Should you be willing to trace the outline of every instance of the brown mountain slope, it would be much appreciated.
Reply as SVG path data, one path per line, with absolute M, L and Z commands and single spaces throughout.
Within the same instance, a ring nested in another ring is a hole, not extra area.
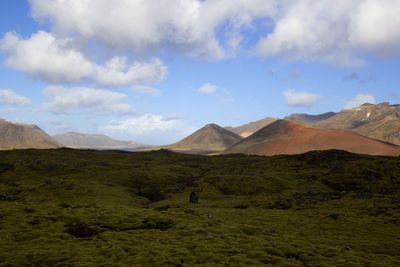
M 129 141 L 122 141 L 113 139 L 105 135 L 97 134 L 87 134 L 72 132 L 68 132 L 66 133 L 53 136 L 54 139 L 61 144 L 67 147 L 74 148 L 87 149 L 85 148 L 92 149 L 135 149 L 143 146 L 143 145 L 135 142 Z
M 262 129 L 251 136 L 245 139 L 223 152 L 224 154 L 235 153 L 266 155 L 291 154 L 298 154 L 316 150 L 323 150 L 338 149 L 360 154 L 383 155 L 395 156 L 400 155 L 400 147 L 395 145 L 383 142 L 359 135 L 359 134 L 347 131 L 312 128 L 298 123 L 282 120 L 278 120 Z
M 343 110 L 331 118 L 312 124 L 315 127 L 327 129 L 340 129 L 353 131 L 365 136 L 399 145 L 400 145 L 400 105 L 390 105 L 388 102 L 375 105 L 371 104 L 365 104 L 353 109 L 347 110 Z
M 228 126 L 224 128 L 239 135 L 245 138 L 256 132 L 266 126 L 276 121 L 276 118 L 268 117 L 265 118 L 257 121 L 252 122 L 236 127 L 234 127 Z
M 307 124 L 314 124 L 328 119 L 336 115 L 338 113 L 332 112 L 328 112 L 326 113 L 321 114 L 317 115 L 301 114 L 293 114 L 284 118 L 284 120 L 286 120 L 300 123 Z
M 0 150 L 19 149 L 37 148 L 38 149 L 58 148 L 62 146 L 48 135 L 36 125 L 19 124 L 6 121 L 0 119 Z
M 243 138 L 234 133 L 227 130 L 215 124 L 209 124 L 204 127 L 198 130 L 189 136 L 178 142 L 174 144 L 168 146 L 162 147 L 167 149 L 180 152 L 202 154 L 208 154 L 222 151 L 238 142 L 243 139 Z
M 335 114 L 334 112 L 318 115 L 294 114 L 284 118 L 287 120 L 306 124 L 317 128 L 330 129 L 338 129 L 352 131 L 371 138 L 400 145 L 400 105 L 391 105 L 385 102 L 376 105 L 366 103 L 356 108 L 343 110 Z

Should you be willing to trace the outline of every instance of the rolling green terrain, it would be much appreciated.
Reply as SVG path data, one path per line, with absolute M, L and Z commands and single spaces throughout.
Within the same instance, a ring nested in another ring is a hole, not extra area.
M 291 266 L 400 266 L 400 158 L 356 155 L 340 151 L 313 152 L 292 156 L 261 157 L 236 155 L 208 156 L 183 155 L 165 151 L 134 153 L 115 151 L 93 151 L 59 149 L 55 150 L 17 150 L 0 152 L 0 266 L 249 266 L 268 265 Z M 189 203 L 189 194 L 196 191 L 200 199 L 198 204 Z

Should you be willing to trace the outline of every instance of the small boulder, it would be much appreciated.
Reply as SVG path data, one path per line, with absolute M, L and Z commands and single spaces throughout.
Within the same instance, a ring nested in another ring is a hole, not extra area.
M 197 193 L 193 191 L 190 193 L 190 195 L 189 202 L 195 204 L 197 204 L 199 201 L 199 197 Z

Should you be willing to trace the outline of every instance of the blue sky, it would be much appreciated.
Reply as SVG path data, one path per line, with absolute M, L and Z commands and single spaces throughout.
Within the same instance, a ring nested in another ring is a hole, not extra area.
M 153 144 L 162 144 L 174 142 L 208 123 L 235 126 L 269 116 L 282 117 L 294 113 L 316 114 L 353 107 L 364 102 L 400 103 L 400 20 L 397 15 L 400 10 L 400 0 L 342 0 L 335 4 L 326 0 L 318 2 L 307 0 L 286 1 L 264 0 L 228 1 L 166 0 L 161 7 L 159 1 L 93 0 L 84 2 L 39 0 L 5 0 L 0 3 L 0 117 L 13 121 L 35 123 L 51 134 L 73 131 L 92 133 L 104 133 L 114 137 Z

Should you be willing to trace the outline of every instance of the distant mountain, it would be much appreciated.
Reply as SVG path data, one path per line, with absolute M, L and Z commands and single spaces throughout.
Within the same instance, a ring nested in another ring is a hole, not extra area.
M 300 123 L 307 124 L 314 124 L 328 119 L 336 115 L 338 113 L 332 112 L 328 112 L 326 113 L 321 114 L 317 115 L 299 114 L 293 114 L 284 118 L 284 120 L 286 120 Z
M 19 149 L 24 149 L 33 148 L 40 149 L 59 148 L 62 146 L 37 126 L 33 125 L 14 123 L 1 119 L 0 120 L 0 150 Z
M 268 117 L 266 117 L 266 118 L 252 122 L 236 127 L 234 127 L 228 126 L 224 128 L 239 135 L 245 138 L 249 136 L 264 127 L 276 121 L 276 118 Z
M 135 142 L 127 141 L 121 141 L 113 139 L 105 135 L 97 134 L 86 134 L 74 132 L 67 132 L 67 133 L 55 135 L 53 138 L 63 145 L 67 147 L 81 149 L 127 149 L 127 150 L 131 149 L 135 149 L 143 146 L 143 145 Z
M 182 140 L 174 144 L 168 146 L 162 147 L 167 149 L 180 152 L 200 154 L 208 154 L 222 151 L 238 142 L 244 138 L 215 124 L 208 124 Z
M 360 154 L 381 155 L 386 155 L 395 156 L 400 155 L 400 147 L 395 145 L 372 139 L 352 132 L 340 130 L 322 129 L 313 128 L 297 123 L 284 120 L 278 120 L 255 133 L 251 136 L 243 140 L 224 151 L 223 154 L 238 153 L 248 154 L 267 155 L 292 154 L 298 154 L 316 150 L 326 150 L 337 149 Z
M 287 119 L 292 121 L 304 123 L 318 128 L 329 129 L 339 129 L 353 131 L 365 136 L 399 145 L 400 145 L 400 105 L 391 105 L 386 102 L 374 105 L 366 103 L 356 108 L 343 110 L 331 116 L 325 116 L 325 114 L 313 116 L 303 114 L 302 116 L 292 115 L 286 118 Z M 304 120 L 304 117 L 310 118 L 311 117 L 317 117 L 320 119 L 314 120 Z
M 314 124 L 315 127 L 350 130 L 365 136 L 399 145 L 400 145 L 400 105 L 391 105 L 385 102 L 377 105 L 369 104 L 360 105 L 360 107 L 348 110 L 344 110 L 332 117 L 326 120 Z

